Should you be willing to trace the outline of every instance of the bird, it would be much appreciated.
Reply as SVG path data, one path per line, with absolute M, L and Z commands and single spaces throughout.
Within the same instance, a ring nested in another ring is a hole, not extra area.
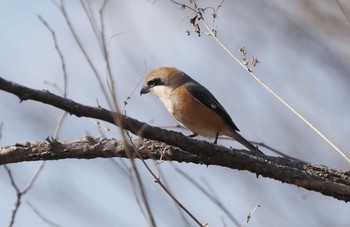
M 210 91 L 182 71 L 174 67 L 160 67 L 153 70 L 147 74 L 144 81 L 144 85 L 140 91 L 140 95 L 152 92 L 160 99 L 167 109 L 170 114 L 184 127 L 188 129 L 192 134 L 188 137 L 194 137 L 198 135 L 210 138 L 215 138 L 214 144 L 217 144 L 217 142 L 219 135 L 227 136 L 237 141 L 252 152 L 258 153 L 262 153 L 259 149 L 238 133 L 239 130 L 227 112 Z

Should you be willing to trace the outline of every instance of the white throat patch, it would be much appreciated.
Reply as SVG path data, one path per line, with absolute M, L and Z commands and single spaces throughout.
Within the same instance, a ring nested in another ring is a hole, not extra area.
M 166 87 L 168 86 L 158 85 L 160 86 L 156 86 L 152 88 L 151 87 L 151 91 L 157 96 L 158 96 L 165 106 L 170 113 L 173 114 L 173 112 L 174 108 L 173 108 L 175 103 L 173 102 L 172 93 L 172 88 Z

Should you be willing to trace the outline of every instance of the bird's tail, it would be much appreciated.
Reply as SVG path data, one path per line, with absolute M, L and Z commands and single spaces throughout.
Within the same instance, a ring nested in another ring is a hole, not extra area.
M 235 140 L 251 151 L 251 152 L 259 154 L 263 154 L 264 153 L 260 151 L 258 147 L 254 145 L 247 140 L 241 135 L 238 132 L 234 131 L 230 131 L 230 133 L 226 136 L 228 136 Z

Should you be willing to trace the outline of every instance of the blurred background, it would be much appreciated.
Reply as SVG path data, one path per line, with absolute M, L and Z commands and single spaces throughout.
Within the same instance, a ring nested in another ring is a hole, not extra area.
M 111 71 L 116 85 L 116 91 L 120 107 L 146 73 L 159 66 L 174 66 L 180 68 L 211 91 L 227 110 L 245 138 L 258 142 L 262 142 L 286 154 L 311 163 L 325 165 L 336 169 L 349 170 L 349 164 L 325 142 L 258 84 L 209 36 L 192 32 L 188 35 L 186 31 L 194 31 L 189 20 L 194 16 L 190 10 L 181 10 L 180 6 L 168 1 L 132 0 L 114 0 L 107 3 L 104 14 L 106 40 L 118 33 L 110 42 Z M 260 62 L 254 70 L 257 75 L 313 124 L 350 157 L 350 132 L 350 24 L 342 10 L 350 16 L 350 2 L 343 0 L 335 1 L 319 0 L 273 1 L 233 0 L 224 2 L 218 12 L 217 27 L 218 37 L 237 57 L 242 58 L 238 48 L 245 47 L 248 58 L 257 57 Z M 207 223 L 211 226 L 236 226 L 225 213 L 191 183 L 175 170 L 174 166 L 185 172 L 222 202 L 236 220 L 243 225 L 248 214 L 258 204 L 262 206 L 254 212 L 248 226 L 347 226 L 350 221 L 350 206 L 342 201 L 300 188 L 262 177 L 257 178 L 253 173 L 212 166 L 163 162 L 159 168 L 171 191 L 202 223 Z M 97 80 L 73 37 L 61 12 L 52 1 L 0 0 L 0 77 L 37 89 L 46 89 L 61 96 L 63 88 L 63 75 L 61 63 L 49 31 L 38 18 L 40 14 L 54 30 L 65 58 L 68 76 L 67 97 L 83 104 L 108 106 Z M 30 191 L 24 197 L 13 226 L 49 226 L 28 206 L 27 201 L 49 220 L 60 226 L 149 226 L 138 204 L 129 176 L 115 166 L 115 162 L 122 166 L 131 166 L 128 160 L 95 159 L 91 160 L 71 160 L 49 161 Z M 53 136 L 62 111 L 40 103 L 27 101 L 20 104 L 18 98 L 11 94 L 0 91 L 0 120 L 3 124 L 1 132 L 0 147 L 27 141 L 43 140 L 48 136 Z M 185 222 L 174 203 L 154 181 L 141 163 L 137 161 L 148 198 L 158 226 L 197 226 L 192 220 Z M 80 1 L 64 1 L 68 16 L 80 39 L 104 83 L 105 62 L 97 41 Z M 127 115 L 155 126 L 175 126 L 175 122 L 157 98 L 152 95 L 139 96 L 140 84 L 125 107 Z M 102 121 L 102 127 L 108 127 L 110 131 L 97 128 L 94 120 L 69 116 L 64 120 L 58 139 L 71 140 L 87 135 L 98 136 L 102 133 L 109 138 L 119 138 L 119 129 Z M 15 191 L 4 168 L 0 168 L 0 226 L 8 226 L 16 197 Z M 40 166 L 39 162 L 8 164 L 19 187 L 24 189 Z M 103 1 L 84 1 L 99 23 L 99 11 Z M 217 7 L 221 1 L 199 1 L 199 7 Z M 239 143 L 227 140 L 220 140 L 219 144 L 239 148 Z M 153 161 L 147 161 L 152 168 L 157 169 Z M 206 18 L 211 23 L 209 10 Z

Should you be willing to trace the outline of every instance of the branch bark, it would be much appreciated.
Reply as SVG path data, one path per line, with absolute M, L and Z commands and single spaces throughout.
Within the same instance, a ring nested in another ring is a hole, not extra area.
M 48 91 L 35 90 L 6 80 L 0 77 L 0 89 L 18 96 L 21 101 L 32 100 L 44 103 L 66 111 L 79 117 L 86 117 L 99 119 L 114 124 L 139 136 L 150 140 L 134 140 L 136 147 L 144 159 L 159 159 L 160 157 L 164 160 L 195 163 L 199 164 L 214 165 L 241 170 L 246 170 L 256 174 L 315 191 L 345 201 L 350 201 L 350 172 L 336 170 L 323 166 L 314 165 L 303 162 L 284 158 L 259 155 L 243 150 L 230 149 L 203 141 L 193 140 L 177 132 L 168 131 L 157 127 L 152 127 L 147 124 L 118 113 L 112 112 L 100 107 L 93 107 L 80 104 L 53 94 Z M 46 160 L 52 160 L 69 158 L 88 159 L 100 157 L 126 157 L 126 149 L 133 151 L 133 146 L 118 141 L 99 138 L 85 137 L 79 140 L 70 142 L 63 141 L 59 142 L 51 139 L 45 141 L 14 145 L 0 148 L 0 165 L 25 161 Z

